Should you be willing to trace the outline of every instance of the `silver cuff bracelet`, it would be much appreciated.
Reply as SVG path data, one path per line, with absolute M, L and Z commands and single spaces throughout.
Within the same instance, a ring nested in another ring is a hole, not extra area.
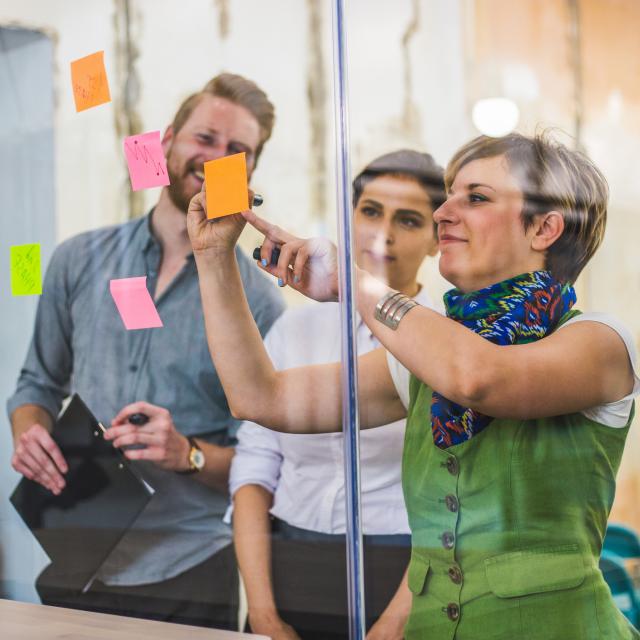
M 376 306 L 374 317 L 381 322 L 393 330 L 396 330 L 401 320 L 406 314 L 410 310 L 419 304 L 413 299 L 399 292 L 391 291 L 378 301 Z

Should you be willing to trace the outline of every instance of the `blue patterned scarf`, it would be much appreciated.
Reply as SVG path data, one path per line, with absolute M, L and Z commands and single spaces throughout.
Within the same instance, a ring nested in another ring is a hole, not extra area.
M 556 281 L 548 271 L 536 271 L 517 276 L 477 291 L 465 294 L 457 289 L 449 290 L 444 297 L 447 316 L 455 320 L 491 342 L 500 345 L 523 344 L 541 339 L 553 330 L 564 315 L 569 311 L 577 299 L 572 285 Z M 435 444 L 442 449 L 464 442 L 483 430 L 494 419 L 469 408 L 456 404 L 434 391 L 431 408 L 431 425 Z

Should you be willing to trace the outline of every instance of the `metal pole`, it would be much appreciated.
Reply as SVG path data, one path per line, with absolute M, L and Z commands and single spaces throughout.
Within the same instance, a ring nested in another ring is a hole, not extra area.
M 335 91 L 337 202 L 340 278 L 343 409 L 342 413 L 343 423 L 346 509 L 346 546 L 348 589 L 349 631 L 350 640 L 364 640 L 365 629 L 363 563 L 360 494 L 359 437 L 359 418 L 357 396 L 357 366 L 354 285 L 354 272 L 352 262 L 352 212 L 348 122 L 346 38 L 344 20 L 344 0 L 333 0 L 334 86 Z

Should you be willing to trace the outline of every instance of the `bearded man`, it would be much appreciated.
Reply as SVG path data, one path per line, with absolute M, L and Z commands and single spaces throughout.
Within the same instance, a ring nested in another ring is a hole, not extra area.
M 162 140 L 171 184 L 163 188 L 156 206 L 145 216 L 123 224 L 80 234 L 57 247 L 47 270 L 30 347 L 13 396 L 7 401 L 15 445 L 12 467 L 57 494 L 64 488 L 67 466 L 50 433 L 65 397 L 77 392 L 107 429 L 107 438 L 126 453 L 156 494 L 104 563 L 88 593 L 78 594 L 65 587 L 65 567 L 47 566 L 35 584 L 43 603 L 224 629 L 237 629 L 238 580 L 229 527 L 221 521 L 228 502 L 227 485 L 237 423 L 232 417 L 208 351 L 196 269 L 187 232 L 186 215 L 190 199 L 202 188 L 204 162 L 244 151 L 249 178 L 274 125 L 274 107 L 256 83 L 227 72 L 216 77 L 182 103 Z M 144 275 L 164 327 L 126 332 L 109 292 L 109 280 Z M 243 253 L 238 256 L 251 310 L 263 335 L 285 307 L 277 290 Z

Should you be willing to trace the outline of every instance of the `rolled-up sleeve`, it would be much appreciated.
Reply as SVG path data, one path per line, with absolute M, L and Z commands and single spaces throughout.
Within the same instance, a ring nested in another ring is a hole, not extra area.
M 9 417 L 17 407 L 27 404 L 35 404 L 41 406 L 55 418 L 59 412 L 63 399 L 68 395 L 72 364 L 70 299 L 67 272 L 68 245 L 62 244 L 53 254 L 44 279 L 43 291 L 38 303 L 34 331 L 25 362 L 19 375 L 15 391 L 7 402 L 7 410 Z
M 238 442 L 235 455 L 232 461 L 229 484 L 229 490 L 232 497 L 239 488 L 245 485 L 252 484 L 261 486 L 273 494 L 277 487 L 280 475 L 280 470 L 283 458 L 278 434 L 266 428 L 251 422 L 243 422 L 237 432 Z

